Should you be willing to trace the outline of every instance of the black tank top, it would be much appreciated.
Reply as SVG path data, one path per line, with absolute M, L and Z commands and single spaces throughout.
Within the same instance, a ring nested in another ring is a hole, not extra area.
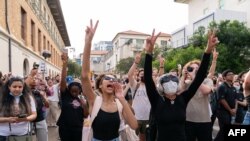
M 106 112 L 101 109 L 100 109 L 92 124 L 93 133 L 93 137 L 96 139 L 103 140 L 110 140 L 118 137 L 119 135 L 118 131 L 119 129 L 120 123 L 119 112 L 110 113 Z

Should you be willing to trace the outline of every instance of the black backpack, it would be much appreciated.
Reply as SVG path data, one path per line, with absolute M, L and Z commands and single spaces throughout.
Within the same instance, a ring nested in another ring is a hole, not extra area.
M 37 122 L 41 121 L 45 119 L 45 115 L 43 114 L 45 114 L 43 110 L 44 105 L 43 100 L 40 94 L 40 91 L 36 90 L 33 90 L 32 92 L 36 105 L 37 118 L 32 122 Z

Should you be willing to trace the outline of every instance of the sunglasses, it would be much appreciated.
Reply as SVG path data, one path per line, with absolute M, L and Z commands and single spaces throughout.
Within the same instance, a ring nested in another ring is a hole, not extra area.
M 166 76 L 162 78 L 161 78 L 160 82 L 161 84 L 171 81 L 178 83 L 179 83 L 179 79 L 175 76 L 171 75 L 167 75 L 169 76 Z
M 104 80 L 115 82 L 117 82 L 117 79 L 112 77 L 106 76 L 105 75 Z
M 194 68 L 189 66 L 187 68 L 188 73 L 189 72 L 193 72 Z

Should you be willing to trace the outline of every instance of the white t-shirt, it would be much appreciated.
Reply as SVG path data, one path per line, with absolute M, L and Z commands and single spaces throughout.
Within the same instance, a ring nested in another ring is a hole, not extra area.
M 209 101 L 209 95 L 207 94 L 202 94 L 200 90 L 197 90 L 197 91 L 193 97 L 189 102 L 186 111 L 186 121 L 195 122 L 211 122 L 211 109 Z M 213 85 L 213 81 L 211 79 L 207 78 L 203 81 L 203 83 L 212 89 Z
M 140 85 L 135 94 L 135 95 L 136 96 L 132 95 L 134 97 L 133 101 L 132 106 L 134 110 L 136 119 L 139 120 L 149 120 L 149 116 L 151 107 L 151 105 L 148 98 L 146 91 L 145 85 L 141 84 Z M 136 88 L 137 82 L 133 83 L 135 84 L 131 89 L 132 91 L 132 93 L 133 95 Z
M 19 136 L 27 134 L 30 129 L 30 127 L 28 126 L 30 126 L 29 122 L 21 122 L 17 123 L 11 123 L 11 132 L 10 129 L 9 123 L 0 123 L 0 136 L 6 136 L 15 135 Z M 36 112 L 36 107 L 35 102 L 32 96 L 30 96 L 31 110 L 32 112 Z M 20 99 L 20 97 L 16 97 L 15 102 L 18 103 L 19 103 Z
M 55 84 L 52 86 L 53 90 L 53 95 L 52 96 L 48 96 L 48 100 L 51 101 L 55 102 L 59 102 L 59 83 L 57 84 Z

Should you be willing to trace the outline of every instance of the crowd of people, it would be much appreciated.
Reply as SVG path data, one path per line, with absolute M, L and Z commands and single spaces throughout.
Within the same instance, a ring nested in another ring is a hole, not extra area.
M 58 128 L 60 141 L 165 141 L 224 141 L 224 129 L 227 124 L 246 125 L 250 125 L 250 71 L 244 71 L 237 75 L 229 68 L 221 73 L 216 73 L 216 61 L 220 54 L 216 51 L 216 47 L 219 42 L 215 31 L 209 31 L 207 45 L 202 56 L 201 60 L 191 60 L 183 66 L 179 65 L 177 69 L 173 68 L 170 72 L 164 72 L 164 59 L 159 55 L 159 59 L 160 64 L 159 68 L 152 68 L 153 53 L 155 42 L 160 34 L 155 34 L 155 30 L 146 40 L 145 51 L 145 61 L 144 68 L 138 68 L 141 58 L 140 52 L 135 56 L 134 61 L 126 76 L 118 79 L 116 75 L 111 73 L 103 73 L 94 78 L 90 74 L 90 55 L 92 40 L 95 34 L 99 21 L 94 24 L 91 21 L 85 32 L 85 43 L 83 51 L 83 60 L 81 78 L 75 78 L 68 76 L 67 71 L 68 55 L 63 52 L 61 57 L 62 63 L 62 72 L 54 77 L 45 77 L 39 74 L 38 69 L 39 65 L 34 64 L 30 74 L 24 77 L 20 77 L 10 74 L 3 75 L 0 71 L 0 141 L 9 141 L 14 138 L 20 141 L 26 141 L 31 140 L 30 135 L 35 135 L 37 141 L 48 141 L 48 128 Z M 216 117 L 218 120 L 220 130 L 214 140 L 212 136 L 213 127 Z

